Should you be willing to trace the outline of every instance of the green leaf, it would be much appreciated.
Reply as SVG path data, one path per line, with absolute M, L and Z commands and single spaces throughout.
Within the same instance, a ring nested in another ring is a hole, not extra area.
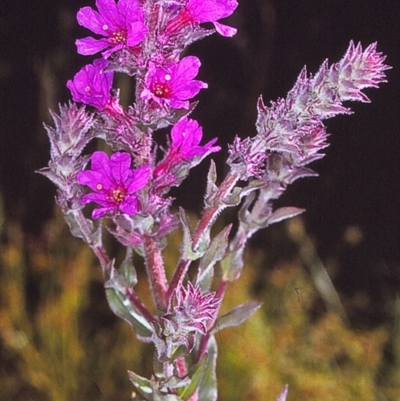
M 191 371 L 189 372 L 189 376 L 191 380 L 189 385 L 183 389 L 178 390 L 178 394 L 182 400 L 186 401 L 193 395 L 197 388 L 201 379 L 202 379 L 206 366 L 208 359 L 208 355 L 206 354 L 199 363 L 192 367 Z
M 131 247 L 127 247 L 125 259 L 124 260 L 121 264 L 118 270 L 122 277 L 126 280 L 126 284 L 129 288 L 133 288 L 137 283 L 137 275 L 135 267 L 133 265 L 132 258 L 133 254 L 133 250 Z
M 204 374 L 201 380 L 199 387 L 199 395 L 198 399 L 202 401 L 217 401 L 217 387 L 216 368 L 217 350 L 217 346 L 216 341 L 214 335 L 209 338 L 207 349 L 207 354 L 208 356 Z
M 228 244 L 228 238 L 232 225 L 230 224 L 223 229 L 219 234 L 214 237 L 199 264 L 197 276 L 196 281 L 196 285 L 199 285 L 203 292 L 209 291 L 212 281 L 214 273 L 214 269 L 213 268 L 215 264 L 222 259 L 225 255 Z
M 215 163 L 212 159 L 210 165 L 210 166 L 207 177 L 207 184 L 206 191 L 204 199 L 205 207 L 212 207 L 214 200 L 215 193 L 217 192 L 218 188 L 216 185 L 217 175 Z
M 199 259 L 202 255 L 202 254 L 193 250 L 193 246 L 192 237 L 190 230 L 190 224 L 188 216 L 184 209 L 180 207 L 180 219 L 182 224 L 183 232 L 183 240 L 181 253 L 183 260 L 191 260 L 193 261 Z
M 244 263 L 243 259 L 243 255 L 244 247 L 240 247 L 242 248 L 231 250 L 224 259 L 220 263 L 221 276 L 223 280 L 227 281 L 232 282 L 236 281 L 240 276 Z
M 268 225 L 279 222 L 286 219 L 294 217 L 304 212 L 306 210 L 301 208 L 293 207 L 282 207 L 274 211 L 268 219 Z
M 250 301 L 250 302 L 238 306 L 226 314 L 221 316 L 217 319 L 211 332 L 213 334 L 217 333 L 217 332 L 229 327 L 234 327 L 240 325 L 258 310 L 263 303 L 255 301 Z
M 151 380 L 145 378 L 131 371 L 128 371 L 128 376 L 135 388 L 146 400 L 152 401 L 153 399 L 153 388 Z
M 127 297 L 122 294 L 119 290 L 114 288 L 106 283 L 105 285 L 105 289 L 107 300 L 111 309 L 116 315 L 130 324 L 139 340 L 146 342 L 150 342 L 153 333 L 153 329 L 150 323 L 142 316 L 140 312 L 135 309 Z

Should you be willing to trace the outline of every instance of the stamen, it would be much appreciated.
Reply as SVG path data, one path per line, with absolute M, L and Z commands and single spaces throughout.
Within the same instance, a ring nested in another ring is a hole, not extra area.
M 114 44 L 122 43 L 126 43 L 127 35 L 127 33 L 125 29 L 121 29 L 112 33 L 111 42 Z
M 124 201 L 126 194 L 124 188 L 119 188 L 112 191 L 112 198 L 115 202 L 120 203 L 121 203 Z
M 168 84 L 163 82 L 162 82 L 157 81 L 152 84 L 151 89 L 152 91 L 157 97 L 168 98 L 171 96 L 171 90 Z

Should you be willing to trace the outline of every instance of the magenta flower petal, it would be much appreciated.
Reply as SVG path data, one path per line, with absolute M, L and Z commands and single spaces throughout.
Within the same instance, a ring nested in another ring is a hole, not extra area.
M 112 84 L 114 73 L 109 71 L 103 71 L 108 65 L 108 61 L 101 59 L 93 61 L 93 65 L 87 65 L 80 70 L 74 77 L 74 79 L 67 82 L 67 86 L 70 90 L 74 101 L 93 106 L 100 110 L 104 109 L 107 105 L 111 97 L 110 92 Z
M 104 189 L 111 189 L 113 185 L 112 181 L 111 181 L 107 178 L 106 180 L 103 174 L 97 171 L 89 170 L 86 171 L 83 171 L 79 172 L 77 176 L 77 180 L 79 184 L 89 186 L 92 190 L 97 191 L 98 187 L 99 183 Z
M 132 176 L 131 178 L 127 183 L 127 191 L 130 192 L 135 192 L 139 190 L 144 187 L 147 183 L 149 179 L 150 175 L 150 167 L 146 166 L 142 166 L 144 167 L 139 168 L 132 172 Z
M 92 216 L 93 219 L 97 219 L 101 217 L 102 217 L 108 213 L 112 212 L 114 208 L 112 207 L 109 207 L 105 208 L 98 208 L 93 211 Z
M 221 3 L 214 0 L 189 0 L 187 6 L 191 12 L 193 18 L 198 22 L 212 22 L 224 17 L 226 13 L 225 6 Z
M 137 213 L 139 204 L 137 197 L 127 197 L 124 202 L 122 202 L 120 206 L 120 210 L 124 213 L 128 214 L 129 215 L 133 215 Z
M 143 11 L 140 6 L 140 4 L 138 0 L 120 0 L 118 3 L 118 7 L 120 18 L 125 20 L 126 23 L 129 23 L 131 21 L 144 21 L 144 16 Z
M 117 5 L 114 0 L 96 0 L 96 6 L 99 11 L 99 12 L 104 19 L 104 22 L 109 25 L 109 28 L 114 29 L 118 27 L 118 23 L 120 22 L 119 8 Z
M 117 152 L 112 155 L 110 159 L 109 168 L 110 166 L 110 172 L 115 181 L 120 182 L 125 182 L 129 176 L 131 163 L 131 158 L 129 154 L 121 152 Z
M 221 36 L 228 37 L 232 37 L 237 33 L 237 29 L 217 22 L 212 23 L 214 24 L 216 30 Z
M 232 37 L 236 32 L 236 29 L 224 25 L 217 22 L 220 19 L 230 16 L 236 8 L 238 4 L 236 0 L 189 0 L 187 7 L 191 13 L 193 21 L 198 23 L 211 22 L 213 23 L 218 33 L 224 36 Z
M 147 27 L 141 22 L 136 21 L 138 22 L 134 22 L 129 25 L 130 28 L 127 33 L 127 37 L 126 42 L 127 46 L 132 47 L 136 46 L 138 44 L 143 40 L 147 33 Z
M 82 39 L 77 39 L 75 42 L 76 47 L 77 45 L 77 50 L 79 54 L 86 55 L 92 55 L 97 53 L 107 48 L 109 45 L 108 41 L 105 39 L 95 39 L 91 37 L 87 37 Z
M 77 16 L 77 20 L 80 25 L 86 28 L 99 35 L 104 35 L 104 26 L 106 23 L 104 19 L 98 12 L 94 10 L 90 7 L 83 7 L 78 11 Z

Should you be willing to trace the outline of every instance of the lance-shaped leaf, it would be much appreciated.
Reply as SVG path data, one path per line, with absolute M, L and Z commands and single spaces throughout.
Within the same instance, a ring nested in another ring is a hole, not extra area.
M 201 259 L 198 269 L 198 272 L 196 280 L 196 285 L 199 285 L 203 292 L 209 291 L 212 282 L 214 270 L 213 268 L 215 264 L 222 259 L 225 255 L 228 244 L 228 238 L 232 225 L 232 223 L 223 229 L 219 234 L 214 237 L 204 255 Z
M 120 292 L 112 288 L 106 288 L 106 297 L 108 302 L 111 309 L 116 315 L 130 324 L 139 340 L 145 342 L 151 342 L 151 338 L 153 333 L 153 329 L 149 322 L 144 318 L 142 314 L 132 307 L 129 300 Z
M 239 204 L 241 202 L 242 198 L 248 196 L 253 192 L 264 187 L 264 186 L 268 183 L 264 180 L 253 179 L 245 188 L 235 187 L 232 192 L 232 193 L 225 197 L 223 201 L 225 205 L 230 206 L 235 206 Z
M 244 251 L 244 247 L 240 247 L 240 248 L 229 251 L 223 260 L 222 259 L 219 266 L 220 268 L 220 273 L 223 280 L 227 281 L 232 282 L 236 281 L 239 277 L 243 268 L 244 262 L 243 257 Z
M 190 382 L 185 388 L 178 390 L 178 394 L 182 400 L 187 401 L 194 393 L 198 387 L 200 381 L 203 377 L 207 363 L 208 359 L 208 355 L 206 354 L 199 363 L 192 367 L 191 371 L 189 372 Z
M 123 277 L 125 281 L 125 287 L 129 288 L 133 288 L 137 283 L 137 275 L 135 267 L 134 267 L 132 262 L 133 250 L 131 247 L 128 247 L 126 253 L 125 259 L 124 260 L 121 264 L 119 268 L 119 272 L 122 278 Z
M 196 260 L 200 258 L 204 252 L 203 253 L 199 252 L 193 250 L 193 244 L 192 237 L 190 229 L 190 224 L 188 216 L 184 209 L 180 207 L 180 219 L 182 224 L 183 232 L 183 241 L 181 249 L 181 255 L 184 260 Z
M 214 201 L 214 197 L 218 189 L 217 184 L 216 186 L 217 175 L 215 163 L 212 159 L 211 159 L 210 166 L 207 177 L 207 184 L 206 191 L 204 199 L 205 207 L 212 207 Z
M 82 222 L 78 222 L 76 218 L 76 213 L 75 215 L 74 210 L 73 210 L 68 213 L 68 212 L 64 214 L 65 221 L 66 221 L 69 227 L 71 234 L 76 237 L 83 239 L 86 243 L 88 240 L 88 238 L 85 238 L 85 234 L 82 232 L 81 225 Z M 94 233 L 95 230 L 93 221 L 85 218 L 83 217 L 84 221 L 83 223 L 87 226 L 91 234 Z M 97 232 L 99 230 L 98 226 L 97 228 Z
M 119 273 L 115 268 L 111 267 L 111 272 L 109 280 L 104 284 L 105 288 L 107 300 L 112 311 L 118 316 L 130 324 L 139 340 L 146 342 L 151 342 L 151 338 L 153 334 L 153 328 L 149 321 L 145 318 L 141 312 L 135 307 L 126 294 L 128 289 L 132 289 L 128 285 L 126 277 Z
M 238 187 L 235 187 L 231 192 L 231 193 L 224 197 L 224 198 L 222 201 L 223 205 L 230 207 L 232 207 L 237 206 L 240 202 L 241 200 L 242 188 Z
M 143 396 L 145 400 L 152 401 L 153 399 L 153 388 L 151 380 L 150 380 L 139 375 L 131 371 L 128 371 L 128 376 L 130 380 L 134 386 L 137 391 Z
M 276 400 L 277 401 L 286 401 L 287 396 L 288 392 L 288 385 L 287 383 L 281 392 L 278 396 Z
M 304 212 L 306 210 L 301 208 L 293 207 L 282 207 L 274 211 L 268 219 L 268 225 L 279 222 L 286 219 L 294 217 Z
M 219 317 L 216 321 L 211 332 L 213 334 L 217 333 L 217 332 L 229 327 L 234 327 L 240 325 L 258 310 L 263 303 L 255 301 L 250 301 L 250 302 L 238 306 L 226 314 Z
M 205 371 L 199 386 L 199 395 L 198 400 L 205 401 L 217 401 L 217 385 L 216 370 L 217 348 L 217 344 L 214 336 L 210 336 L 207 347 L 207 353 L 208 357 L 206 366 Z

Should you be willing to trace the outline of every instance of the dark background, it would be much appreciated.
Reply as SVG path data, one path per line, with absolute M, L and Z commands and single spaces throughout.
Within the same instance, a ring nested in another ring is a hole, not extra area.
M 350 40 L 361 41 L 364 47 L 378 40 L 378 50 L 388 55 L 387 62 L 394 69 L 387 71 L 388 83 L 366 91 L 372 104 L 348 104 L 356 113 L 351 116 L 342 116 L 326 121 L 331 136 L 326 158 L 312 165 L 321 177 L 297 181 L 279 203 L 307 208 L 304 216 L 308 232 L 312 237 L 323 260 L 336 259 L 340 266 L 333 281 L 341 293 L 349 295 L 361 291 L 371 299 L 363 315 L 372 325 L 387 316 L 381 307 L 394 299 L 400 288 L 400 143 L 398 114 L 400 86 L 398 68 L 400 61 L 399 41 L 400 1 L 393 0 L 240 0 L 238 10 L 229 22 L 240 30 L 233 40 L 215 35 L 193 45 L 187 52 L 200 56 L 202 63 L 200 78 L 209 83 L 209 89 L 199 96 L 200 103 L 194 114 L 204 128 L 206 139 L 218 136 L 220 145 L 231 142 L 236 134 L 243 136 L 254 134 L 256 98 L 262 93 L 266 103 L 287 94 L 304 64 L 314 73 L 325 58 L 335 63 L 342 57 Z M 0 10 L 0 74 L 1 96 L 0 183 L 7 221 L 17 220 L 22 224 L 28 244 L 40 240 L 44 223 L 54 215 L 54 187 L 43 177 L 33 172 L 47 164 L 49 147 L 42 121 L 50 122 L 47 108 L 57 109 L 57 103 L 68 101 L 69 95 L 64 83 L 82 66 L 92 60 L 76 54 L 74 42 L 76 38 L 89 35 L 76 24 L 75 15 L 80 7 L 94 3 L 75 0 L 44 0 L 38 1 L 6 0 Z M 182 189 L 182 204 L 196 211 L 200 210 L 202 198 L 199 182 L 204 182 L 204 170 L 198 169 Z M 355 246 L 347 246 L 342 236 L 348 226 L 357 226 L 363 234 L 363 240 Z M 255 238 L 252 245 L 268 247 L 268 236 L 264 233 Z M 221 175 L 223 170 L 222 154 L 217 161 Z

